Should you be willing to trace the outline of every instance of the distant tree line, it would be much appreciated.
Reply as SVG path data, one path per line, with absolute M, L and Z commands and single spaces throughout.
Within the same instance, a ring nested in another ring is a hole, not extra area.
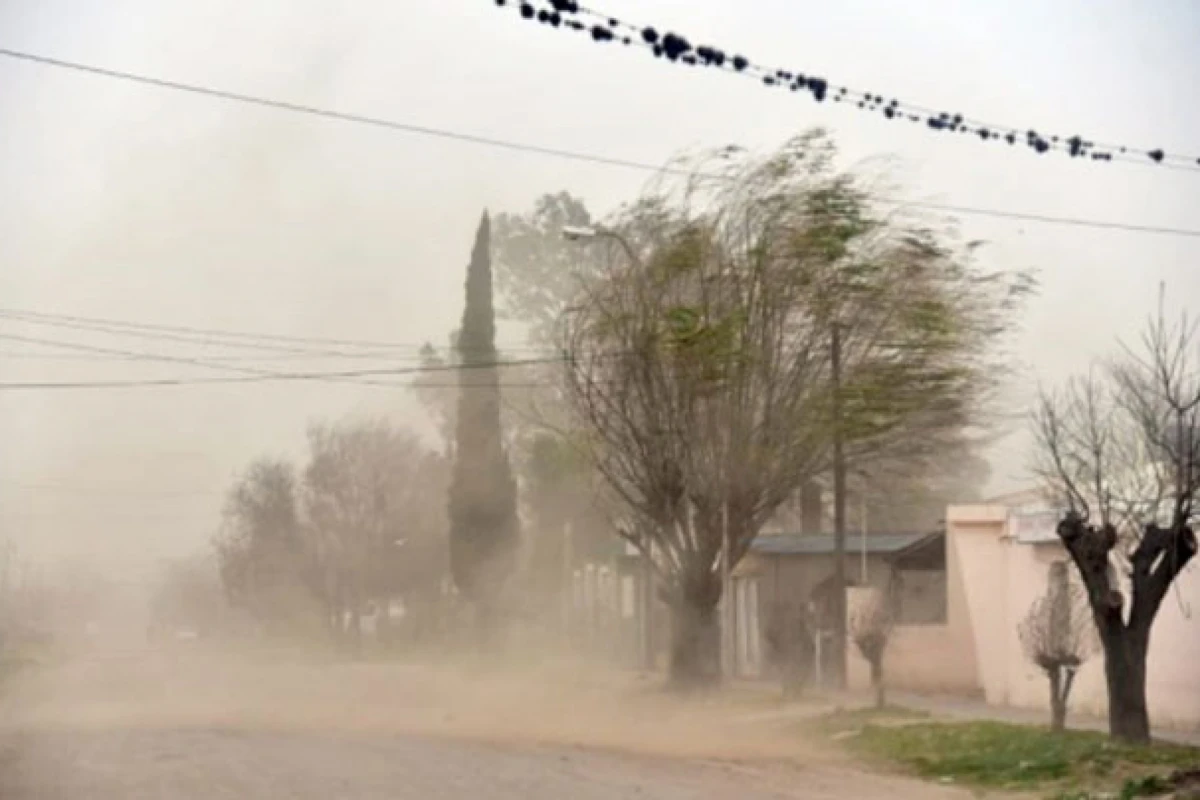
M 736 564 L 765 525 L 786 516 L 806 487 L 847 489 L 847 478 L 865 496 L 906 496 L 912 525 L 936 522 L 927 510 L 983 475 L 972 448 L 984 438 L 1004 361 L 999 346 L 1030 283 L 1023 274 L 981 269 L 972 258 L 975 246 L 904 212 L 881 208 L 869 179 L 833 168 L 833 143 L 818 130 L 798 137 L 762 157 L 727 147 L 673 165 L 665 176 L 599 226 L 582 202 L 565 193 L 544 196 L 529 214 L 483 215 L 467 267 L 462 321 L 445 348 L 425 347 L 421 356 L 432 367 L 460 366 L 457 386 L 447 386 L 444 370 L 413 382 L 444 439 L 439 451 L 382 422 L 349 422 L 312 428 L 306 465 L 264 459 L 252 464 L 231 488 L 216 545 L 221 581 L 229 601 L 268 629 L 318 623 L 336 637 L 357 642 L 365 618 L 390 620 L 380 609 L 402 608 L 406 624 L 434 621 L 449 579 L 474 614 L 479 638 L 489 638 L 515 615 L 561 620 L 572 571 L 585 559 L 613 559 L 624 541 L 639 549 L 653 568 L 656 593 L 671 612 L 671 676 L 679 684 L 705 684 L 716 678 L 720 573 Z M 497 316 L 524 324 L 531 347 L 562 358 L 505 371 L 495 337 Z M 592 244 L 567 241 L 564 232 L 589 226 Z M 835 528 L 847 528 L 845 503 L 835 506 Z
M 407 431 L 379 418 L 313 425 L 308 432 L 308 461 L 299 468 L 285 461 L 266 458 L 255 461 L 237 478 L 227 495 L 221 528 L 214 541 L 221 584 L 231 606 L 244 612 L 264 631 L 280 634 L 323 631 L 340 641 L 360 643 L 365 618 L 378 628 L 401 623 L 418 635 L 436 624 L 441 610 L 447 564 L 445 499 L 448 475 L 446 459 Z

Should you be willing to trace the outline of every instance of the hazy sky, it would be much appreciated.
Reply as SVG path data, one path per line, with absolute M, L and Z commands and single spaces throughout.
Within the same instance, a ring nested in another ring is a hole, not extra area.
M 301 336 L 442 342 L 461 314 L 463 272 L 480 210 L 524 210 L 539 193 L 567 189 L 602 213 L 637 193 L 646 173 L 325 121 L 0 59 L 0 308 Z M 832 129 L 847 162 L 892 155 L 910 200 L 1200 229 L 1200 173 L 1084 161 L 999 147 L 765 89 L 748 80 L 656 62 L 641 50 L 606 47 L 521 21 L 486 0 L 256 0 L 0 0 L 0 46 L 427 126 L 657 164 L 681 149 L 730 143 L 767 148 L 814 124 Z M 604 10 L 744 52 L 758 61 L 993 122 L 1200 155 L 1200 106 L 1194 101 L 1200 68 L 1200 6 L 1192 0 L 951 1 L 594 0 Z M 419 421 L 416 403 L 402 390 L 348 384 L 293 384 L 0 393 L 0 532 L 34 555 L 67 554 L 140 564 L 201 546 L 216 528 L 222 492 L 238 469 L 260 453 L 299 457 L 307 420 L 370 410 Z M 963 216 L 963 235 L 985 240 L 988 265 L 1037 269 L 1043 288 L 1029 309 L 1017 348 L 1027 369 L 1013 395 L 1027 398 L 1035 383 L 1078 369 L 1138 328 L 1164 280 L 1178 304 L 1200 300 L 1200 240 Z M 68 351 L 0 339 L 0 381 L 59 381 L 215 375 L 186 365 L 78 358 Z M 0 321 L 0 333 L 178 355 L 230 355 L 233 351 Z M 995 450 L 995 490 L 1019 486 L 1025 457 L 1020 436 Z M 290 360 L 236 363 L 266 367 L 332 369 L 383 363 Z

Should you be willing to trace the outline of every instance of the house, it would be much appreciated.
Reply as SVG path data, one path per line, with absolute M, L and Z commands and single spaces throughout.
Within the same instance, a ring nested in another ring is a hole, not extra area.
M 831 534 L 778 534 L 759 535 L 733 572 L 731 590 L 734 606 L 734 670 L 741 677 L 756 677 L 767 673 L 764 644 L 772 614 L 804 608 L 826 640 L 832 628 L 830 594 L 833 588 L 835 540 Z M 867 536 L 852 534 L 847 539 L 847 580 L 851 586 L 878 588 L 893 593 L 900 620 L 911 625 L 936 624 L 944 620 L 947 608 L 945 587 L 944 536 L 941 532 L 925 533 L 880 533 Z M 828 667 L 828 655 L 818 659 Z

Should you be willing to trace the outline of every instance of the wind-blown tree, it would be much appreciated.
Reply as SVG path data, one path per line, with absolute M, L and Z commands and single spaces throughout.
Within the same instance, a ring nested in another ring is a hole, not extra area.
M 522 379 L 540 384 L 534 389 L 505 389 L 505 424 L 531 525 L 529 533 L 531 599 L 553 610 L 562 606 L 569 566 L 564 560 L 575 562 L 599 556 L 595 532 L 606 524 L 594 501 L 594 474 L 576 447 L 561 386 L 561 370 L 555 362 L 521 368 Z M 597 222 L 582 200 L 565 191 L 538 196 L 529 212 L 496 214 L 491 235 L 499 315 L 524 326 L 530 354 L 555 354 L 562 314 L 577 295 L 581 279 L 598 274 L 603 268 L 605 252 L 585 242 L 571 240 L 563 234 L 567 228 L 588 229 Z
M 473 607 L 478 634 L 483 640 L 491 636 L 505 600 L 506 585 L 514 567 L 519 532 L 516 485 L 504 446 L 501 428 L 501 401 L 496 350 L 488 215 L 481 218 L 467 274 L 464 311 L 457 346 L 461 365 L 452 478 L 449 490 L 450 562 L 455 584 Z
M 442 508 L 435 498 L 445 496 L 444 460 L 424 446 L 414 435 L 379 418 L 311 426 L 308 433 L 310 456 L 304 475 L 303 505 L 311 563 L 319 570 L 328 621 L 337 633 L 349 633 L 355 643 L 361 640 L 361 619 L 368 605 L 387 610 L 393 599 L 402 599 L 407 609 L 427 607 L 431 595 L 436 595 L 446 568 L 446 548 Z
M 561 384 L 562 371 L 557 363 L 544 363 L 508 371 L 516 380 L 538 384 L 534 387 L 505 387 L 503 394 L 503 424 L 531 524 L 528 538 L 531 600 L 554 608 L 561 605 L 567 571 L 564 555 L 574 566 L 612 559 L 615 543 L 608 533 L 615 524 L 624 524 L 624 515 L 601 497 L 593 469 L 580 455 L 569 409 Z M 526 357 L 541 355 L 550 358 L 559 351 L 562 315 L 578 296 L 581 283 L 602 274 L 611 262 L 611 252 L 600 244 L 611 239 L 579 240 L 565 236 L 568 228 L 604 230 L 580 198 L 563 191 L 541 195 L 527 212 L 496 214 L 491 234 L 499 316 L 523 325 L 528 340 Z M 621 231 L 625 239 L 638 240 L 648 233 L 625 224 Z M 653 214 L 641 213 L 635 216 L 645 227 L 654 225 Z
M 306 583 L 307 566 L 304 541 L 298 514 L 296 483 L 293 467 L 286 462 L 260 458 L 231 487 L 226 499 L 221 527 L 214 542 L 221 581 L 231 605 L 248 611 L 256 620 L 272 629 L 296 620 L 311 602 L 310 585 Z
M 566 192 L 544 195 L 537 199 L 532 210 L 526 214 L 504 213 L 496 215 L 491 236 L 493 244 L 496 286 L 502 315 L 526 325 L 531 345 L 549 348 L 555 346 L 561 314 L 576 295 L 581 274 L 596 274 L 601 268 L 597 252 L 566 239 L 563 234 L 565 228 L 587 228 L 595 222 L 583 201 Z
M 1034 420 L 1037 449 L 1036 468 L 1047 489 L 1066 511 L 1056 530 L 1081 576 L 1104 655 L 1110 732 L 1116 738 L 1141 742 L 1150 740 L 1150 723 L 1146 697 L 1146 662 L 1154 620 L 1173 582 L 1196 554 L 1197 493 L 1200 489 L 1200 340 L 1196 325 L 1184 314 L 1178 323 L 1167 322 L 1162 307 L 1147 325 L 1138 348 L 1125 347 L 1099 369 L 1068 382 L 1063 390 L 1043 393 Z
M 1047 591 L 1033 603 L 1018 628 L 1019 637 L 1027 658 L 1044 672 L 1048 678 L 1051 702 L 1051 729 L 1061 732 L 1065 727 L 1069 698 L 1076 672 L 1094 651 L 1095 637 L 1085 593 L 1079 585 L 1071 581 L 1065 561 L 1050 564 Z
M 672 617 L 671 678 L 680 685 L 709 683 L 718 677 L 716 606 L 721 594 L 721 563 L 736 564 L 768 518 L 806 482 L 829 468 L 834 430 L 841 432 L 849 462 L 880 456 L 925 459 L 940 438 L 975 420 L 994 378 L 990 347 L 1023 283 L 979 270 L 927 229 L 873 213 L 870 195 L 855 178 L 832 170 L 832 147 L 820 132 L 799 137 L 763 159 L 726 148 L 688 167 L 692 176 L 678 192 L 654 188 L 612 227 L 631 232 L 610 268 L 583 285 L 582 295 L 563 321 L 568 396 L 593 463 L 640 523 L 623 534 L 638 547 L 651 549 Z M 842 347 L 836 392 L 830 357 L 835 329 Z

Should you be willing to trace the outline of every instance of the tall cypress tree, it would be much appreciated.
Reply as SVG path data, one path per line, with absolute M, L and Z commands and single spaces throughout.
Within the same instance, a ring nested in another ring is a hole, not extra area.
M 461 363 L 454 464 L 449 499 L 451 573 L 460 592 L 473 604 L 480 634 L 486 636 L 501 611 L 505 583 L 512 572 L 519 529 L 515 480 L 503 446 L 500 419 L 501 397 L 496 365 L 495 322 L 490 254 L 490 224 L 486 211 L 481 218 L 466 278 L 464 311 L 457 346 Z

